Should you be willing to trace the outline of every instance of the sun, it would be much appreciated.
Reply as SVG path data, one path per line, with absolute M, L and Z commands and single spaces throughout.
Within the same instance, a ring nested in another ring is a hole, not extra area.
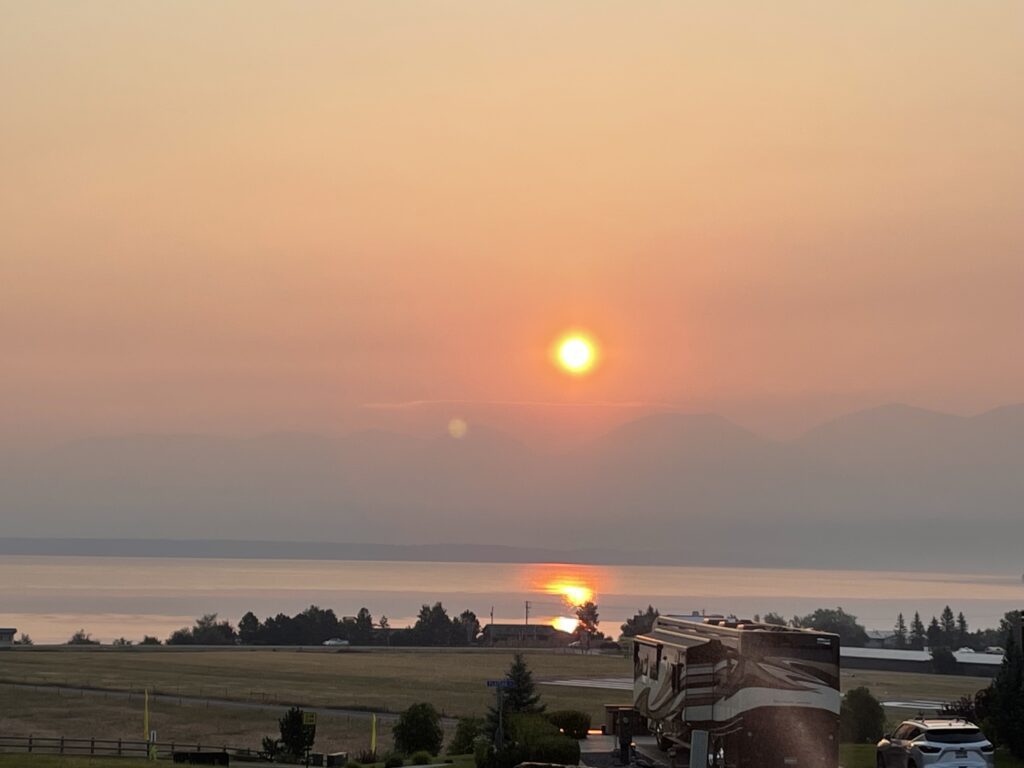
M 591 371 L 596 361 L 596 348 L 594 342 L 584 334 L 572 333 L 563 337 L 557 342 L 555 358 L 558 364 L 567 372 L 573 375 L 581 375 Z

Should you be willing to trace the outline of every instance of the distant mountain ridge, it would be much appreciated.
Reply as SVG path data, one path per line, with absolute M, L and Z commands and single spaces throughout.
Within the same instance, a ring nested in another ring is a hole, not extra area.
M 148 435 L 82 440 L 0 466 L 0 535 L 13 543 L 56 532 L 69 539 L 281 542 L 282 552 L 302 541 L 316 542 L 308 547 L 372 547 L 318 542 L 382 541 L 372 559 L 388 559 L 389 547 L 401 547 L 402 559 L 454 559 L 460 546 L 487 559 L 506 557 L 533 559 L 572 553 L 618 562 L 917 568 L 1021 571 L 1024 532 L 1024 405 L 1007 406 L 968 418 L 895 404 L 841 416 L 789 441 L 768 440 L 713 414 L 658 413 L 622 425 L 596 440 L 558 455 L 543 455 L 497 431 L 474 425 L 464 439 L 366 432 L 345 435 L 281 434 L 247 438 L 193 435 Z

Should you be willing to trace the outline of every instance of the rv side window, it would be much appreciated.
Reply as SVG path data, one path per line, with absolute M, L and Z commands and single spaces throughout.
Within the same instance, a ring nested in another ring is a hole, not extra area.
M 660 663 L 662 652 L 662 647 L 658 646 L 654 651 L 651 661 L 650 678 L 656 681 L 659 677 Z
M 671 671 L 671 683 L 673 692 L 678 692 L 682 690 L 684 664 L 672 664 Z

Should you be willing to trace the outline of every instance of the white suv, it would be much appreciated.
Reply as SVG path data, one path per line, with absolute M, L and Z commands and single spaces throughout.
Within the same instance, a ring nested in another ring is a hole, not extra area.
M 931 718 L 905 721 L 877 744 L 877 768 L 922 768 L 939 764 L 953 768 L 994 768 L 994 747 L 976 725 L 959 718 Z

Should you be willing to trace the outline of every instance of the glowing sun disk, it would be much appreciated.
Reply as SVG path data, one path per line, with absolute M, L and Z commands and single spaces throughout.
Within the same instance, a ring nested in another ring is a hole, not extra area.
M 555 356 L 558 364 L 566 371 L 572 374 L 577 375 L 585 373 L 593 367 L 596 357 L 596 351 L 594 343 L 583 334 L 572 334 L 562 338 L 557 344 Z
M 552 625 L 553 627 L 563 632 L 572 633 L 576 630 L 579 623 L 575 617 L 567 617 L 561 616 L 553 618 Z

